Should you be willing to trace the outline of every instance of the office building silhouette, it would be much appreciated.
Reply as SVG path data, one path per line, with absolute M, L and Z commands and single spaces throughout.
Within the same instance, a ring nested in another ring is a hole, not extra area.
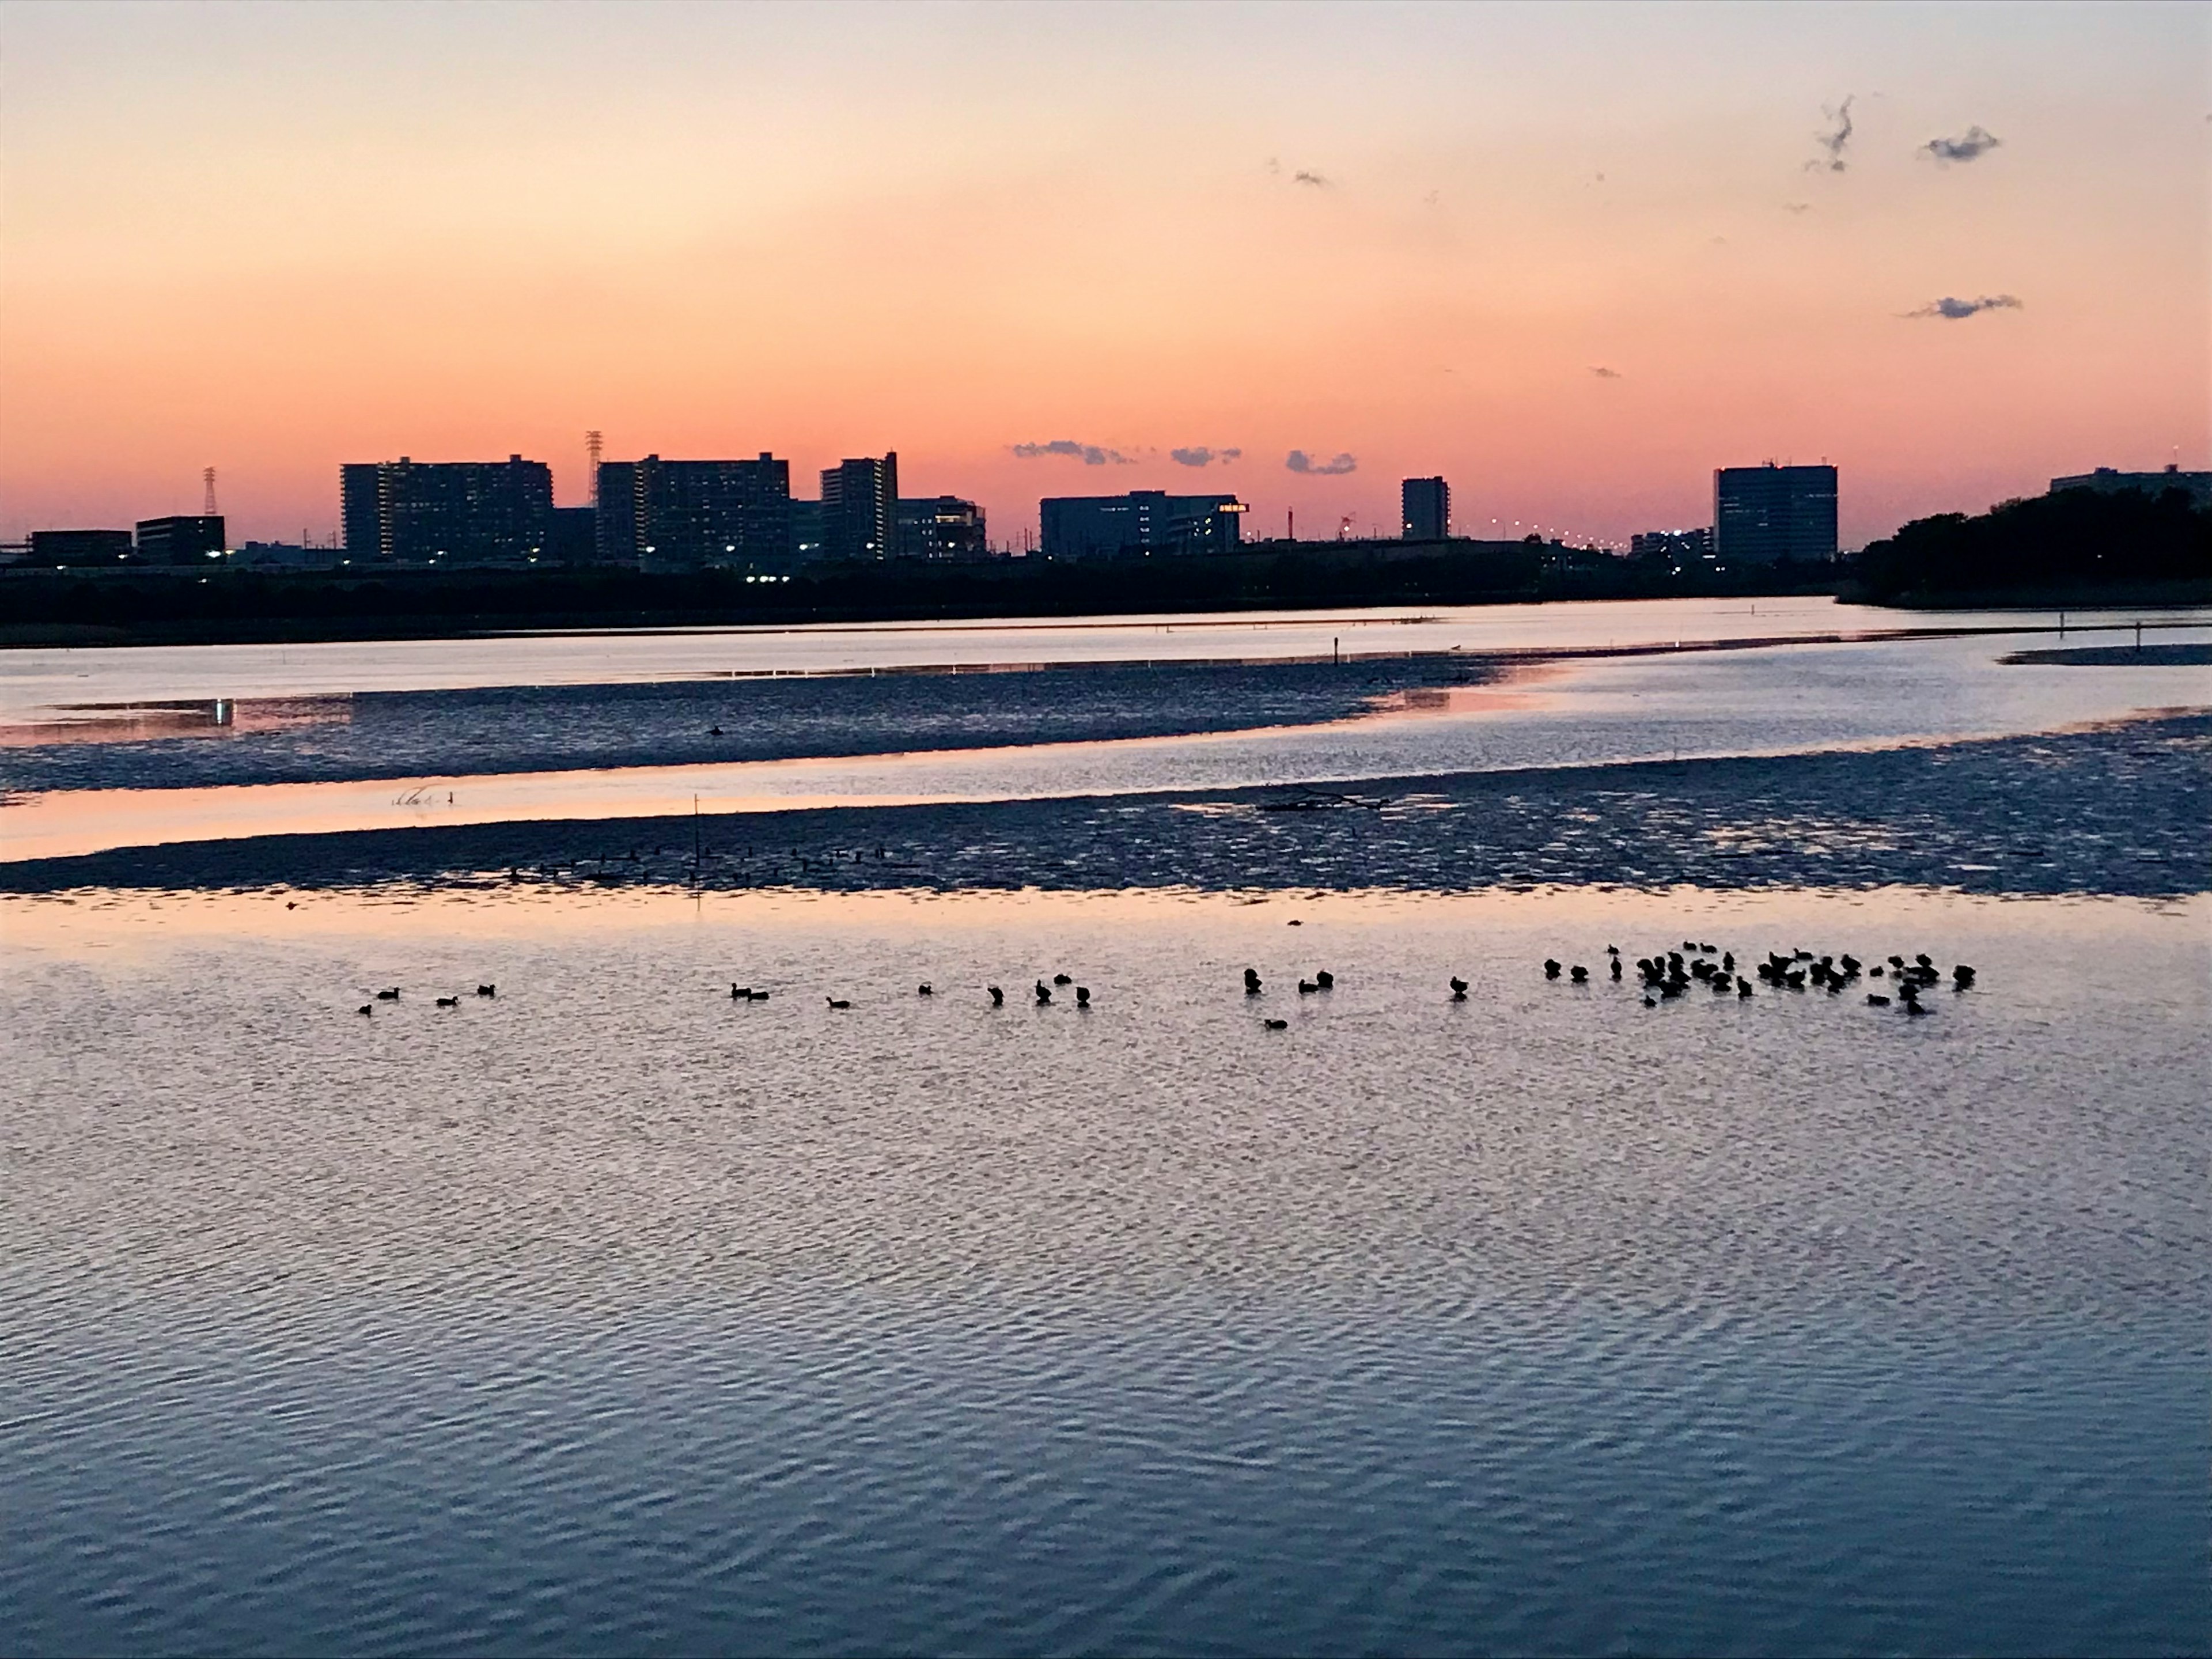
M 1183 556 L 1233 551 L 1241 543 L 1241 519 L 1247 507 L 1232 495 L 1171 496 L 1162 491 L 1135 491 L 1119 496 L 1048 498 L 1040 502 L 1042 556 L 1050 560 L 1078 560 L 1106 557 Z
M 1762 466 L 1717 469 L 1715 473 L 1714 539 L 1717 559 L 1729 566 L 1769 564 L 1785 560 L 1801 563 L 1832 562 L 1838 551 L 1838 472 L 1832 465 L 1780 466 L 1770 461 Z
M 171 515 L 137 522 L 136 552 L 139 562 L 155 565 L 203 565 L 222 557 L 227 550 L 224 518 L 221 514 Z

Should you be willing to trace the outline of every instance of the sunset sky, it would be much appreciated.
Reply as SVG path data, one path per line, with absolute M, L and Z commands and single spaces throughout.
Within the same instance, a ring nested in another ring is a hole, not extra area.
M 1974 509 L 2089 466 L 2207 465 L 2212 367 L 2208 197 L 2212 11 L 2202 6 L 777 6 L 688 4 L 9 4 L 0 19 L 0 535 L 198 509 L 201 467 L 216 465 L 233 541 L 332 532 L 342 460 L 543 458 L 564 504 L 586 500 L 584 429 L 603 429 L 610 458 L 787 455 L 801 494 L 839 456 L 898 450 L 904 492 L 978 498 L 1000 539 L 1034 525 L 1038 496 L 1150 488 L 1234 489 L 1254 507 L 1247 533 L 1395 526 L 1400 477 L 1443 472 L 1463 531 L 1538 526 L 1603 539 L 1709 519 L 1711 468 L 1769 459 L 1837 462 L 1847 545 L 1928 511 Z

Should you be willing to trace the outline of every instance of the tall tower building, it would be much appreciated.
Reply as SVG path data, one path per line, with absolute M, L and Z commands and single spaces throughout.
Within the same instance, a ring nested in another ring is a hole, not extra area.
M 897 463 L 895 451 L 879 458 L 849 459 L 820 473 L 823 557 L 834 561 L 880 561 L 895 556 L 897 544 Z
M 1408 540 L 1443 540 L 1449 535 L 1450 492 L 1447 482 L 1441 477 L 1407 478 L 1401 483 L 1401 537 Z
M 1761 466 L 1717 469 L 1715 474 L 1714 538 L 1717 557 L 1726 565 L 1769 564 L 1785 560 L 1805 564 L 1833 561 L 1838 551 L 1838 471 L 1832 465 L 1779 466 L 1771 462 Z

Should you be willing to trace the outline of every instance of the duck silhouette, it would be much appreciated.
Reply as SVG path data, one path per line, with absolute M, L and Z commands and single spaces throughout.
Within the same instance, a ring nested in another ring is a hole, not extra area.
M 932 983 L 923 982 L 917 987 L 917 995 L 924 997 L 928 997 L 933 994 Z
M 1317 972 L 1315 977 L 1316 984 L 1319 989 L 1325 992 L 1332 989 L 1334 982 L 1334 975 L 1328 970 L 1324 969 Z M 1967 970 L 1970 976 L 1972 970 Z
M 442 996 L 435 998 L 435 1006 L 441 1008 L 458 1008 L 460 999 L 457 994 L 451 996 Z
M 730 990 L 730 998 L 733 1000 L 750 1000 L 751 994 L 750 988 L 740 986 L 732 981 Z
M 992 1006 L 995 1007 L 1003 1006 L 1005 997 L 1002 988 L 995 985 L 990 985 L 986 988 L 991 1000 Z
M 1270 1030 L 1282 1030 L 1287 1028 L 1287 1019 L 1271 1018 L 1263 1021 L 1264 1028 Z
M 1300 994 L 1316 994 L 1321 988 L 1316 981 L 1307 980 L 1300 980 L 1297 984 L 1297 990 Z
M 835 1011 L 844 1011 L 850 1008 L 850 1000 L 828 997 L 824 998 L 830 1009 Z
M 495 998 L 496 994 L 495 984 L 485 983 L 477 986 L 475 994 L 480 998 Z
M 1081 1009 L 1086 1009 L 1090 1006 L 1091 994 L 1087 987 L 1077 986 L 1075 990 L 1077 1006 Z
M 356 1012 L 362 1016 L 373 1016 L 374 1011 L 373 1005 L 365 1004 L 359 1006 Z
M 1623 976 L 1622 963 L 1616 954 L 1610 960 L 1609 972 L 1611 980 L 1620 981 Z
M 1893 1000 L 1888 995 L 1869 992 L 1865 998 L 1866 1003 L 1869 1006 L 1886 1007 L 1891 1006 Z
M 1056 987 L 1065 987 L 1072 984 L 1072 976 L 1064 973 L 1056 973 L 1053 978 L 1053 984 Z
M 1052 1000 L 1052 991 L 1041 978 L 1035 983 L 1034 991 L 1036 1002 L 1039 1006 L 1049 1005 Z
M 376 991 L 375 995 L 377 1000 L 395 1001 L 400 998 L 400 991 L 398 987 Z
M 1577 964 L 1570 969 L 1570 977 L 1571 981 L 1577 984 L 1587 983 L 1589 977 L 1588 969 L 1583 966 Z
M 1261 994 L 1261 981 L 1257 970 L 1249 967 L 1243 972 L 1244 989 L 1248 997 Z
M 1555 959 L 1547 958 L 1542 965 L 1547 980 L 1557 980 L 1562 970 L 1562 964 Z
M 1454 975 L 1449 981 L 1453 994 L 1452 1001 L 1462 1001 L 1467 999 L 1468 986 L 1467 981 Z

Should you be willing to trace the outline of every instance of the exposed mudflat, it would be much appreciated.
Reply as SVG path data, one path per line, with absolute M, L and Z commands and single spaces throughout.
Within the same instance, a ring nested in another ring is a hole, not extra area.
M 1880 750 L 1379 779 L 1365 784 L 705 817 L 696 828 L 690 817 L 531 823 L 240 838 L 0 865 L 0 890 L 348 885 L 483 881 L 862 889 L 1464 889 L 1542 883 L 1731 888 L 1911 884 L 1980 893 L 2179 895 L 2212 887 L 2212 715 L 2181 714 L 2055 734 Z

